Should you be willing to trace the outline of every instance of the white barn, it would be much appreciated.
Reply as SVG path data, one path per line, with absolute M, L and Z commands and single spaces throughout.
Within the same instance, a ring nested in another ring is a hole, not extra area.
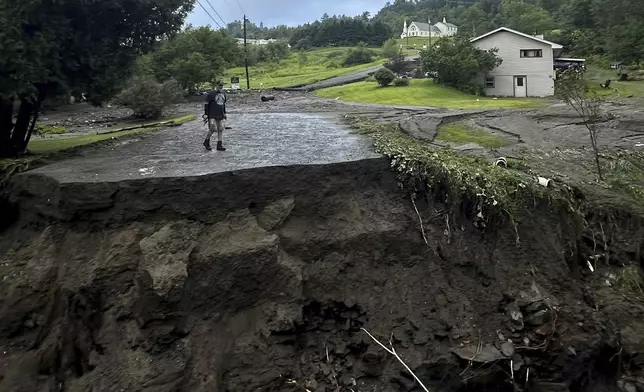
M 487 74 L 479 76 L 479 82 L 485 89 L 487 96 L 517 97 L 544 97 L 554 95 L 554 84 L 555 76 L 554 65 L 555 51 L 559 51 L 564 47 L 560 45 L 543 39 L 543 36 L 534 36 L 516 31 L 505 26 L 470 40 L 478 48 L 486 50 L 498 48 L 497 54 L 503 61 L 501 65 Z

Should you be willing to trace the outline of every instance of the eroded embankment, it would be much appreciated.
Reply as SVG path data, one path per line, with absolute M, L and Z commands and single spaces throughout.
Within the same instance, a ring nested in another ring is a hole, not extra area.
M 17 176 L 12 185 L 11 202 L 3 204 L 2 218 L 7 224 L 0 241 L 0 391 L 304 391 L 395 391 L 420 390 L 400 364 L 361 332 L 362 327 L 391 344 L 419 378 L 436 391 L 531 390 L 572 392 L 615 389 L 620 375 L 623 388 L 638 388 L 637 373 L 644 364 L 644 328 L 642 304 L 619 273 L 624 265 L 642 262 L 636 230 L 642 221 L 626 215 L 603 227 L 605 241 L 598 243 L 581 231 L 567 230 L 559 214 L 537 200 L 519 227 L 521 246 L 517 247 L 513 228 L 480 229 L 466 216 L 447 215 L 439 204 L 420 198 L 415 202 L 425 223 L 428 246 L 419 231 L 419 218 L 409 198 L 399 190 L 387 160 L 379 159 L 342 164 L 258 169 L 193 178 L 151 179 L 117 183 L 59 184 L 45 177 Z M 586 258 L 606 246 L 611 257 L 594 274 L 586 273 Z

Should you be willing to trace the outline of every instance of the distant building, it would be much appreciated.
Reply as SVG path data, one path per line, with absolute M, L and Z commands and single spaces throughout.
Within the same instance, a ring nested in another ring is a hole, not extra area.
M 535 36 L 516 31 L 505 27 L 502 27 L 470 40 L 477 48 L 485 50 L 498 49 L 497 55 L 503 60 L 501 65 L 488 73 L 479 75 L 479 82 L 485 89 L 486 95 L 493 96 L 528 97 L 542 97 L 554 95 L 554 83 L 556 76 L 554 71 L 557 54 L 562 49 L 561 45 L 546 40 L 541 36 Z M 560 59 L 578 63 L 584 59 Z
M 458 33 L 458 27 L 452 23 L 448 23 L 444 17 L 443 21 L 432 25 L 430 21 L 427 21 L 430 23 L 416 22 L 411 22 L 408 27 L 406 19 L 401 34 L 401 38 L 414 37 L 447 37 L 455 35 Z
M 272 39 L 247 39 L 247 44 L 252 45 L 265 45 L 269 43 L 275 42 L 278 40 Z M 244 39 L 242 38 L 237 38 L 238 44 L 243 45 L 244 43 Z

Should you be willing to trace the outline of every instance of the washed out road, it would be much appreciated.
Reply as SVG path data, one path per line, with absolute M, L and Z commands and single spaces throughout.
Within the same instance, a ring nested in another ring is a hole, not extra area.
M 206 132 L 206 126 L 198 120 L 173 128 L 168 128 L 137 141 L 124 142 L 111 148 L 99 149 L 96 153 L 55 163 L 29 172 L 48 175 L 62 182 L 107 182 L 150 177 L 169 177 L 194 176 L 259 167 L 310 164 L 324 164 L 353 161 L 377 157 L 368 139 L 351 133 L 350 129 L 342 120 L 342 115 L 335 113 L 242 113 L 229 116 L 229 124 L 232 128 L 224 133 L 224 146 L 228 148 L 226 152 L 206 151 L 202 145 Z

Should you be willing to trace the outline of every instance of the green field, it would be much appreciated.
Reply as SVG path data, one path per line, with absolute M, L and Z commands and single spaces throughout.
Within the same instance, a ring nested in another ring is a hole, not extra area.
M 595 92 L 599 95 L 606 98 L 616 98 L 632 96 L 634 98 L 644 98 L 644 81 L 619 81 L 616 71 L 611 69 L 605 69 L 590 65 L 587 66 L 586 79 L 590 87 L 591 91 Z M 599 86 L 604 83 L 609 79 L 612 80 L 611 85 L 609 89 L 604 89 Z
M 536 99 L 522 99 L 512 98 L 498 99 L 487 97 L 478 97 L 466 94 L 453 88 L 441 86 L 433 83 L 432 79 L 412 79 L 410 85 L 406 87 L 380 87 L 374 82 L 363 82 L 329 88 L 317 91 L 316 95 L 325 98 L 338 98 L 347 101 L 416 106 L 423 106 L 454 109 L 481 109 L 504 108 L 524 108 L 541 106 L 543 101 Z
M 277 87 L 284 87 L 302 84 L 307 84 L 332 77 L 367 68 L 384 63 L 387 60 L 374 57 L 374 62 L 345 68 L 337 65 L 342 61 L 344 55 L 349 48 L 341 47 L 333 47 L 306 51 L 306 63 L 300 64 L 300 52 L 293 51 L 289 56 L 278 64 L 259 64 L 249 68 L 249 72 L 251 88 L 260 88 L 261 83 L 264 88 Z M 228 84 L 231 76 L 239 76 L 242 89 L 246 86 L 244 67 L 236 67 L 228 70 L 225 75 L 225 80 Z M 380 49 L 372 49 L 375 53 L 379 53 Z
M 44 139 L 35 137 L 31 139 L 28 148 L 31 154 L 40 155 L 47 155 L 65 150 L 89 145 L 104 141 L 137 134 L 152 132 L 164 127 L 158 127 L 142 128 L 130 130 L 118 131 L 100 134 L 91 134 L 60 138 L 50 138 Z M 172 118 L 162 121 L 172 121 L 174 126 L 195 120 L 196 116 L 191 114 Z M 146 122 L 141 122 L 141 125 L 147 123 L 152 123 L 151 120 Z

